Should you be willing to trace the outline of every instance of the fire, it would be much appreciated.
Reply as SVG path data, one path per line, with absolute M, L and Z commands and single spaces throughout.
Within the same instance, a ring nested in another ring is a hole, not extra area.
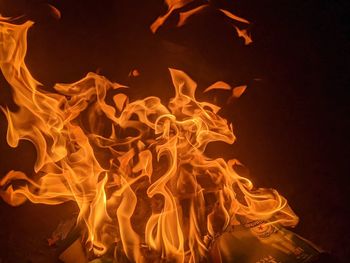
M 159 28 L 166 23 L 167 20 L 177 11 L 179 17 L 177 22 L 176 27 L 181 27 L 185 25 L 190 17 L 205 11 L 211 8 L 211 1 L 198 1 L 198 3 L 193 0 L 164 0 L 165 3 L 168 7 L 167 13 L 159 17 L 151 24 L 150 29 L 155 34 Z M 245 45 L 248 45 L 253 42 L 251 37 L 247 29 L 241 27 L 243 25 L 245 26 L 251 23 L 244 18 L 240 17 L 225 9 L 219 9 L 215 8 L 220 12 L 228 19 L 233 26 L 237 34 L 237 36 L 243 38 Z M 191 4 L 195 7 L 185 11 L 181 9 Z
M 2 17 L 0 24 L 0 69 L 12 88 L 14 101 L 20 109 L 15 112 L 2 108 L 8 122 L 7 141 L 11 147 L 17 147 L 20 140 L 28 140 L 36 147 L 37 157 L 33 175 L 27 175 L 20 171 L 10 171 L 0 182 L 2 199 L 15 207 L 28 200 L 34 203 L 54 205 L 70 201 L 75 202 L 79 209 L 77 224 L 85 230 L 84 241 L 87 247 L 97 255 L 102 255 L 113 249 L 116 258 L 122 253 L 132 262 L 152 262 L 161 258 L 179 262 L 199 262 L 208 257 L 210 248 L 218 236 L 237 225 L 258 221 L 263 222 L 266 229 L 277 225 L 294 226 L 298 220 L 285 199 L 272 189 L 254 188 L 252 182 L 237 173 L 237 166 L 242 165 L 236 160 L 214 159 L 207 156 L 205 152 L 207 145 L 219 141 L 231 144 L 236 140 L 230 123 L 218 114 L 220 107 L 208 102 L 195 100 L 196 83 L 180 70 L 169 69 L 176 94 L 165 106 L 157 96 L 133 101 L 123 93 L 127 87 L 110 81 L 104 77 L 94 73 L 88 73 L 83 79 L 71 84 L 55 84 L 55 93 L 47 92 L 41 84 L 33 78 L 25 63 L 28 29 L 34 24 L 29 21 L 18 25 Z M 232 93 L 237 97 L 244 91 L 245 87 L 238 87 Z M 221 89 L 231 89 L 224 82 Z

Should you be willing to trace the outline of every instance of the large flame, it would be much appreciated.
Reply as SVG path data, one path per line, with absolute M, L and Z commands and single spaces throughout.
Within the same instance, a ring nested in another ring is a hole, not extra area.
M 33 78 L 25 63 L 27 31 L 34 24 L 30 21 L 17 25 L 3 18 L 0 24 L 0 69 L 12 88 L 14 101 L 19 107 L 18 111 L 12 112 L 7 108 L 2 108 L 8 122 L 7 141 L 11 147 L 17 147 L 20 140 L 28 140 L 36 147 L 37 157 L 34 168 L 35 174 L 30 176 L 18 171 L 11 171 L 1 179 L 1 197 L 9 204 L 17 206 L 28 200 L 34 203 L 54 205 L 69 201 L 75 202 L 79 209 L 77 223 L 87 231 L 86 244 L 97 255 L 103 255 L 108 249 L 115 248 L 115 254 L 122 253 L 130 260 L 136 262 L 155 262 L 149 257 L 166 258 L 178 262 L 198 262 L 207 257 L 212 240 L 230 227 L 243 222 L 260 220 L 272 225 L 279 224 L 293 226 L 299 221 L 287 204 L 286 200 L 273 189 L 255 189 L 250 181 L 236 173 L 237 160 L 213 159 L 206 156 L 205 151 L 208 143 L 220 141 L 230 144 L 235 140 L 231 125 L 223 118 L 218 115 L 219 107 L 210 103 L 197 101 L 195 97 L 196 83 L 181 71 L 170 69 L 176 95 L 164 106 L 158 97 L 149 97 L 131 102 L 123 92 L 126 87 L 109 81 L 102 76 L 92 73 L 72 84 L 56 84 L 54 93 L 47 92 L 38 81 Z M 17 179 L 26 184 L 16 184 Z

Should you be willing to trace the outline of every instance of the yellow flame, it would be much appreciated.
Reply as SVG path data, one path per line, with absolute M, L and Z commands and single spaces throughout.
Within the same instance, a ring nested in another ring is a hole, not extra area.
M 19 171 L 12 171 L 0 180 L 0 196 L 11 205 L 20 205 L 26 200 L 37 203 L 54 205 L 73 200 L 80 207 L 77 222 L 87 230 L 86 244 L 98 255 L 104 254 L 108 249 L 119 244 L 129 260 L 137 262 L 153 262 L 149 254 L 179 262 L 198 262 L 209 255 L 210 240 L 244 218 L 251 220 L 263 220 L 268 224 L 296 225 L 298 219 L 289 207 L 285 199 L 272 189 L 254 189 L 252 182 L 238 174 L 235 169 L 239 162 L 235 160 L 213 159 L 206 156 L 205 151 L 209 143 L 221 141 L 232 145 L 235 139 L 231 125 L 218 114 L 219 106 L 203 101 L 197 101 L 195 97 L 196 83 L 180 70 L 170 69 L 176 95 L 164 106 L 158 97 L 148 97 L 133 102 L 122 92 L 125 87 L 109 81 L 100 75 L 89 73 L 83 79 L 71 84 L 57 84 L 55 93 L 46 92 L 40 83 L 33 78 L 25 63 L 28 29 L 33 25 L 31 21 L 17 26 L 2 18 L 0 22 L 0 69 L 12 88 L 14 101 L 20 109 L 15 112 L 2 108 L 8 122 L 7 143 L 16 148 L 20 140 L 28 140 L 36 147 L 37 155 L 34 178 Z M 114 105 L 108 104 L 106 100 L 110 90 L 114 90 Z M 16 185 L 17 180 L 26 181 L 25 185 Z M 143 247 L 148 248 L 146 254 Z

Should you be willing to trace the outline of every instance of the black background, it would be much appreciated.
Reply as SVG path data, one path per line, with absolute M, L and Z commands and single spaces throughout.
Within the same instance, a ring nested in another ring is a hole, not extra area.
M 347 1 L 306 0 L 282 1 L 272 0 L 212 1 L 213 9 L 192 18 L 185 27 L 177 29 L 172 25 L 176 20 L 176 15 L 154 36 L 149 30 L 149 25 L 166 10 L 161 0 L 127 1 L 102 0 L 98 1 L 69 0 L 53 1 L 1 1 L 0 13 L 11 16 L 25 14 L 36 23 L 29 33 L 27 63 L 34 76 L 49 89 L 55 82 L 72 82 L 81 78 L 89 71 L 99 72 L 112 80 L 132 86 L 131 96 L 137 98 L 155 94 L 165 101 L 173 94 L 167 67 L 182 69 L 199 84 L 198 96 L 209 100 L 213 99 L 213 94 L 204 95 L 199 92 L 217 80 L 223 80 L 233 85 L 250 84 L 241 98 L 228 105 L 222 103 L 227 94 L 216 94 L 223 107 L 222 114 L 233 122 L 238 141 L 231 147 L 216 148 L 216 154 L 236 157 L 248 167 L 255 185 L 275 188 L 288 199 L 295 212 L 300 216 L 300 222 L 295 231 L 346 262 L 350 255 L 349 193 L 350 189 L 347 178 L 349 174 L 349 104 L 347 94 L 349 83 L 348 59 L 350 31 L 347 19 L 349 8 Z M 68 205 L 56 207 L 28 204 L 15 208 L 10 207 L 2 202 L 0 206 L 0 259 L 21 262 L 32 254 L 44 254 L 45 239 L 61 218 L 75 210 Z M 5 175 L 11 168 L 31 172 L 35 157 L 34 147 L 24 141 L 16 150 L 6 145 L 6 119 L 0 115 L 0 174 Z M 215 11 L 215 5 L 225 7 L 252 22 L 250 26 L 254 42 L 248 47 L 234 35 L 234 29 L 222 15 Z M 14 109 L 9 88 L 2 77 L 0 103 Z M 51 3 L 61 11 L 63 17 L 58 20 L 52 17 L 46 3 Z M 128 78 L 129 71 L 136 68 L 140 71 L 140 77 Z

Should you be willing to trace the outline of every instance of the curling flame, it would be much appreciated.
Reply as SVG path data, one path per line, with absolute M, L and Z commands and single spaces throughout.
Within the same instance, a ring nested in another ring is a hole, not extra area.
M 36 147 L 37 157 L 34 169 L 35 175 L 29 176 L 19 171 L 12 171 L 0 180 L 2 198 L 11 205 L 17 206 L 28 200 L 32 202 L 53 205 L 73 200 L 79 207 L 77 223 L 87 230 L 86 245 L 98 255 L 104 254 L 110 247 L 123 248 L 117 252 L 122 253 L 130 260 L 136 262 L 154 262 L 154 258 L 164 258 L 178 262 L 198 262 L 207 257 L 210 241 L 229 227 L 244 220 L 263 220 L 269 224 L 295 225 L 298 219 L 288 206 L 286 200 L 273 189 L 255 189 L 249 180 L 239 175 L 235 170 L 239 162 L 235 160 L 211 159 L 204 154 L 208 143 L 219 141 L 232 144 L 235 139 L 231 125 L 218 115 L 219 107 L 210 103 L 197 101 L 195 97 L 196 83 L 181 71 L 172 69 L 170 71 L 176 94 L 165 107 L 157 97 L 148 97 L 141 100 L 132 101 L 123 93 L 124 87 L 92 72 L 84 78 L 72 84 L 56 84 L 54 93 L 45 92 L 40 83 L 33 78 L 25 63 L 27 32 L 33 22 L 16 25 L 2 19 L 0 23 L 0 69 L 13 90 L 13 99 L 20 109 L 13 113 L 7 108 L 2 108 L 8 122 L 7 143 L 16 148 L 20 140 L 28 140 Z M 26 185 L 16 184 L 17 180 L 25 181 Z M 113 95 L 113 99 L 109 105 L 106 99 Z

